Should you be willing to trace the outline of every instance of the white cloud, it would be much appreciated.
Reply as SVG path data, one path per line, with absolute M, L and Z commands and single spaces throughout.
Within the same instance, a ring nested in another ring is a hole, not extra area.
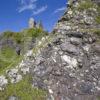
M 32 10 L 36 8 L 36 1 L 38 0 L 19 0 L 20 6 L 18 9 L 19 14 L 20 13 L 26 10 Z
M 37 1 L 38 0 L 20 0 L 18 1 L 22 4 L 29 4 L 27 3 L 31 4 Z
M 67 7 L 63 7 L 56 9 L 54 12 L 54 13 L 58 13 L 65 10 L 66 8 Z
M 38 9 L 36 2 L 39 0 L 18 0 L 20 5 L 18 9 L 19 14 L 20 13 L 24 11 L 29 10 L 31 11 L 33 15 L 35 15 L 39 14 L 43 12 L 47 9 L 47 5 L 43 6 L 39 8 Z
M 32 10 L 36 8 L 36 5 L 32 4 L 28 5 L 25 5 L 19 8 L 18 11 L 20 13 L 26 10 Z
M 43 12 L 47 9 L 47 5 L 44 6 L 40 8 L 35 11 L 33 11 L 33 15 L 35 15 L 39 14 Z

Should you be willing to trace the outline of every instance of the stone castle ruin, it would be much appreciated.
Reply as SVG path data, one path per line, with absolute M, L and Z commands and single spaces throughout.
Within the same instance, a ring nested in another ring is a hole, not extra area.
M 43 26 L 41 21 L 40 20 L 37 24 L 36 21 L 35 22 L 34 18 L 30 18 L 29 21 L 29 28 L 39 28 L 43 29 Z
M 30 18 L 29 21 L 29 28 L 33 28 L 36 27 L 36 23 L 34 19 L 32 18 Z

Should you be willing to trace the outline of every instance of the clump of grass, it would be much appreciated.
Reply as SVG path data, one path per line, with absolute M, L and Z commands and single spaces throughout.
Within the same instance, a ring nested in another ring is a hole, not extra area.
M 98 29 L 96 30 L 92 31 L 99 36 L 100 36 L 100 29 Z
M 97 11 L 100 15 L 100 6 L 97 7 Z
M 86 10 L 90 8 L 94 7 L 94 4 L 89 0 L 85 0 L 87 1 L 82 1 L 79 5 L 78 9 L 81 10 Z
M 98 16 L 96 16 L 95 20 L 97 24 L 100 24 L 100 6 L 97 7 Z
M 2 56 L 3 57 L 4 57 L 9 60 L 10 60 L 10 58 L 18 56 L 17 55 L 14 49 L 8 46 L 4 46 L 0 51 L 2 51 L 0 53 Z
M 31 83 L 32 79 L 30 75 L 26 75 L 28 76 L 25 76 L 23 80 L 18 83 L 14 84 L 9 84 L 5 90 L 1 92 L 0 93 L 0 100 L 8 100 L 9 96 L 13 96 L 13 95 L 19 98 L 19 100 L 46 100 L 46 91 L 41 90 L 41 89 L 32 88 L 32 87 Z
M 10 65 L 10 62 L 7 62 L 3 60 L 0 58 L 0 73 L 2 73 L 2 72 L 6 67 Z
M 97 16 L 95 19 L 96 23 L 100 24 L 100 16 Z
M 0 74 L 3 73 L 4 70 L 7 70 L 8 66 L 10 68 L 12 65 L 13 67 L 17 65 L 21 57 L 22 56 L 18 56 L 15 50 L 12 48 L 8 46 L 4 46 L 0 51 Z

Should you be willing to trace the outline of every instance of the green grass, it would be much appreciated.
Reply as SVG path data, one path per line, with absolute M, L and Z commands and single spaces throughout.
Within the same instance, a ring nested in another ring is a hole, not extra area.
M 37 29 L 32 28 L 30 29 L 25 30 L 28 32 L 26 32 L 27 34 L 25 36 L 36 38 L 45 36 L 46 34 L 47 36 L 46 32 L 44 32 L 41 28 L 39 29 L 35 28 Z
M 96 30 L 94 30 L 94 33 L 98 35 L 99 37 L 100 35 L 100 29 Z
M 9 68 L 14 67 L 21 61 L 22 57 L 23 56 L 19 56 L 17 55 L 15 50 L 14 49 L 7 46 L 4 46 L 0 51 L 0 74 L 1 74 Z
M 14 32 L 8 31 L 4 32 L 2 38 L 7 39 L 11 39 L 17 43 L 18 44 L 23 43 L 27 37 L 30 37 L 35 38 L 44 36 L 48 34 L 48 33 L 43 30 L 44 29 L 38 28 L 32 28 L 30 29 L 26 29 L 21 32 Z M 25 39 L 24 40 L 24 38 L 25 38 Z
M 0 53 L 2 56 L 3 57 L 7 60 L 10 60 L 8 61 L 13 60 L 11 59 L 17 57 L 17 55 L 16 51 L 12 48 L 8 46 L 4 46 L 0 51 L 2 51 Z
M 97 100 L 100 100 L 100 96 L 99 97 L 98 95 Z
M 100 24 L 100 16 L 97 16 L 95 19 L 96 23 L 99 24 Z
M 0 100 L 8 100 L 9 95 L 10 96 L 14 96 L 12 95 L 19 97 L 19 100 L 46 100 L 46 91 L 44 91 L 40 89 L 32 88 L 32 87 L 31 83 L 32 79 L 30 75 L 26 75 L 28 76 L 25 76 L 23 80 L 18 83 L 14 84 L 9 84 L 5 90 L 1 92 L 0 93 Z
M 92 3 L 91 0 L 85 0 L 87 1 L 82 1 L 79 5 L 78 10 L 86 10 L 90 8 L 94 7 L 93 1 Z
M 17 66 L 19 62 L 21 62 L 23 58 L 23 56 L 21 57 L 19 57 L 13 60 L 15 61 L 12 62 L 0 61 L 0 66 L 1 64 L 0 69 L 0 75 L 5 74 L 5 72 L 9 69 L 13 68 Z
M 2 60 L 1 58 L 0 61 L 0 73 L 2 73 L 5 68 L 11 64 L 7 62 Z
M 97 7 L 98 16 L 96 16 L 95 20 L 97 24 L 100 24 L 100 6 Z

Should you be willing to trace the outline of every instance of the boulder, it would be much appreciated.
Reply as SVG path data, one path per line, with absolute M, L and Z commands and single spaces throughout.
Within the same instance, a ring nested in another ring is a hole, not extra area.
M 4 88 L 8 83 L 8 81 L 5 76 L 1 75 L 3 76 L 0 76 L 0 90 L 3 90 Z
M 76 54 L 76 56 L 79 52 L 78 48 L 76 46 L 69 43 L 62 43 L 60 46 L 62 50 L 69 53 Z
M 16 83 L 20 81 L 21 79 L 22 81 L 22 74 L 21 76 L 18 72 L 18 69 L 11 69 L 7 71 L 7 74 L 11 81 L 11 83 Z

